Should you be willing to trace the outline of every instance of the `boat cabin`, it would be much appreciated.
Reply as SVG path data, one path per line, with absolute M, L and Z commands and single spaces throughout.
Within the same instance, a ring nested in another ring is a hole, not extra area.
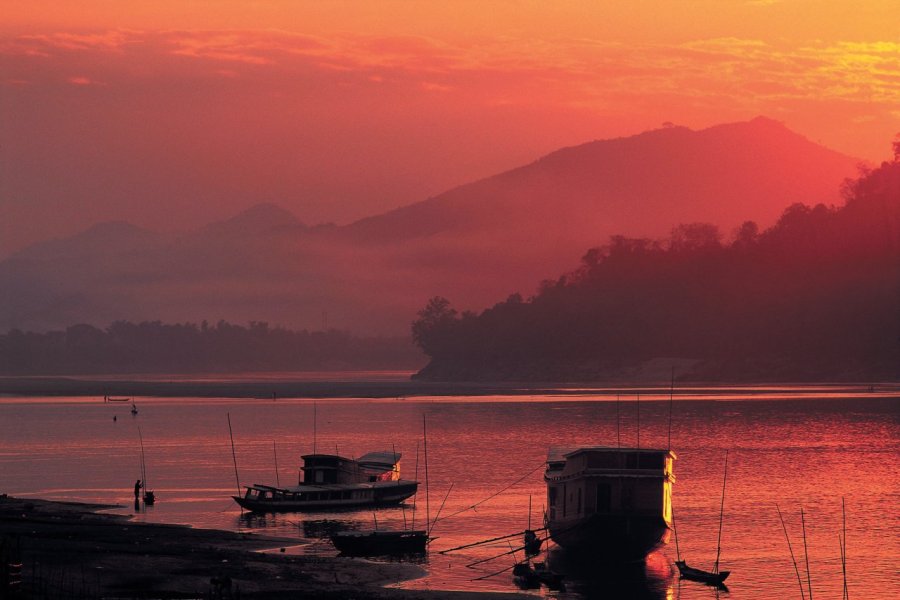
M 400 477 L 399 467 L 400 453 L 382 451 L 368 453 L 357 459 L 349 459 L 338 455 L 322 454 L 313 454 L 301 456 L 303 463 L 300 476 L 300 484 L 314 485 L 366 483 L 382 481 L 398 481 Z
M 671 499 L 674 480 L 673 468 L 676 455 L 672 450 L 624 448 L 595 446 L 574 448 L 551 448 L 548 454 L 546 474 L 548 516 L 551 521 L 577 519 L 595 515 L 620 516 L 662 516 L 666 524 L 671 526 L 672 516 Z

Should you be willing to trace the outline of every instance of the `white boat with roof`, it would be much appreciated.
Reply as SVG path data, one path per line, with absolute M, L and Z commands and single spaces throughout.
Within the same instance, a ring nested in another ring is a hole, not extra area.
M 400 479 L 399 462 L 402 454 L 390 451 L 369 452 L 356 460 L 333 454 L 311 454 L 302 456 L 303 463 L 298 486 L 281 487 L 258 484 L 247 486 L 244 496 L 233 496 L 234 500 L 243 508 L 253 511 L 266 512 L 284 512 L 310 510 L 350 508 L 354 507 L 399 504 L 416 493 L 419 482 Z
M 652 551 L 667 542 L 672 524 L 672 486 L 675 480 L 673 469 L 676 454 L 667 449 L 626 448 L 603 446 L 554 447 L 549 450 L 545 475 L 547 502 L 546 524 L 553 540 L 568 553 L 613 562 L 641 561 Z

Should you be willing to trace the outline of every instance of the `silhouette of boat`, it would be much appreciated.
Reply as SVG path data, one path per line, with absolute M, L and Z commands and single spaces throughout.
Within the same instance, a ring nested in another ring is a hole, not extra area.
M 303 456 L 302 481 L 298 486 L 280 487 L 258 484 L 247 486 L 244 496 L 233 496 L 234 500 L 243 508 L 253 511 L 268 512 L 283 512 L 398 504 L 415 494 L 419 482 L 400 479 L 399 462 L 402 454 L 387 451 L 369 453 L 356 460 L 336 455 L 318 453 Z
M 679 557 L 675 562 L 682 578 L 707 584 L 721 586 L 730 573 L 730 571 L 719 571 L 719 563 L 721 551 L 721 539 L 724 511 L 725 493 L 727 477 L 728 453 L 726 449 L 721 502 L 720 507 L 720 516 L 718 533 L 717 550 L 713 571 L 706 571 L 694 568 L 688 566 L 685 560 L 681 560 L 680 553 L 677 546 L 677 529 L 676 532 L 676 550 Z
M 682 578 L 712 585 L 722 585 L 724 581 L 729 575 L 731 571 L 710 572 L 690 567 L 683 561 L 674 561 L 678 568 Z
M 335 547 L 344 555 L 355 556 L 376 556 L 421 554 L 425 553 L 428 536 L 426 530 L 414 530 L 384 531 L 375 530 L 371 531 L 343 531 L 332 534 L 330 538 Z
M 672 522 L 671 500 L 675 454 L 670 450 L 588 446 L 572 448 L 553 448 L 549 450 L 545 475 L 548 508 L 546 519 L 551 538 L 565 551 L 610 562 L 626 562 L 642 560 L 656 548 L 667 542 Z
M 532 562 L 527 560 L 515 564 L 512 571 L 514 581 L 519 588 L 526 589 L 534 589 L 539 588 L 542 583 L 552 590 L 563 590 L 563 578 L 561 574 L 556 573 L 548 568 L 545 562 Z

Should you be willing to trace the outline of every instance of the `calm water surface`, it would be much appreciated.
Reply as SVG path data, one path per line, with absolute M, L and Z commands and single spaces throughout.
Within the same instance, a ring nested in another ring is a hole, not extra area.
M 640 419 L 640 446 L 667 447 L 669 403 L 662 390 L 637 404 L 628 391 L 617 406 L 615 389 L 564 396 L 317 400 L 249 400 L 174 398 L 137 400 L 139 415 L 132 417 L 127 404 L 106 404 L 95 398 L 0 398 L 0 491 L 21 496 L 121 504 L 131 514 L 133 481 L 140 476 L 139 426 L 143 435 L 150 487 L 157 493 L 158 504 L 135 515 L 137 520 L 251 531 L 313 540 L 298 552 L 335 554 L 324 535 L 335 528 L 372 527 L 372 511 L 298 513 L 243 517 L 229 497 L 236 489 L 226 414 L 232 418 L 240 483 L 297 483 L 299 455 L 313 451 L 313 414 L 316 410 L 316 450 L 352 456 L 393 447 L 402 454 L 403 477 L 415 477 L 418 446 L 419 480 L 424 481 L 423 415 L 427 416 L 430 513 L 433 518 L 452 483 L 425 567 L 429 575 L 403 587 L 514 591 L 509 572 L 475 581 L 512 565 L 507 555 L 469 569 L 464 565 L 509 550 L 505 541 L 444 556 L 439 550 L 522 530 L 528 523 L 529 496 L 533 498 L 532 523 L 538 527 L 544 501 L 542 466 L 549 445 L 608 444 L 637 445 Z M 670 443 L 678 455 L 674 498 L 681 552 L 692 565 L 710 569 L 715 556 L 724 455 L 730 451 L 722 547 L 722 568 L 732 570 L 728 591 L 719 591 L 690 582 L 679 582 L 673 571 L 674 543 L 649 557 L 646 566 L 586 577 L 583 569 L 555 560 L 560 567 L 575 573 L 566 592 L 533 591 L 557 598 L 800 598 L 800 593 L 775 505 L 780 505 L 802 569 L 801 505 L 804 510 L 814 597 L 840 599 L 842 582 L 839 543 L 842 496 L 847 505 L 848 575 L 851 598 L 900 598 L 898 515 L 900 511 L 900 393 L 804 386 L 792 389 L 712 388 L 675 400 Z M 378 527 L 400 528 L 414 518 L 420 527 L 426 516 L 424 484 L 414 511 L 413 505 L 377 511 Z M 470 510 L 466 509 L 511 485 L 506 491 Z

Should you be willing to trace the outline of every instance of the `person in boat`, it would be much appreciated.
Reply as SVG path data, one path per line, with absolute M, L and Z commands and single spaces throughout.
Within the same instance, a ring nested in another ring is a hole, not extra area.
M 134 496 L 137 500 L 140 496 L 140 491 L 143 486 L 143 485 L 140 479 L 139 479 L 135 482 L 134 489 Z

